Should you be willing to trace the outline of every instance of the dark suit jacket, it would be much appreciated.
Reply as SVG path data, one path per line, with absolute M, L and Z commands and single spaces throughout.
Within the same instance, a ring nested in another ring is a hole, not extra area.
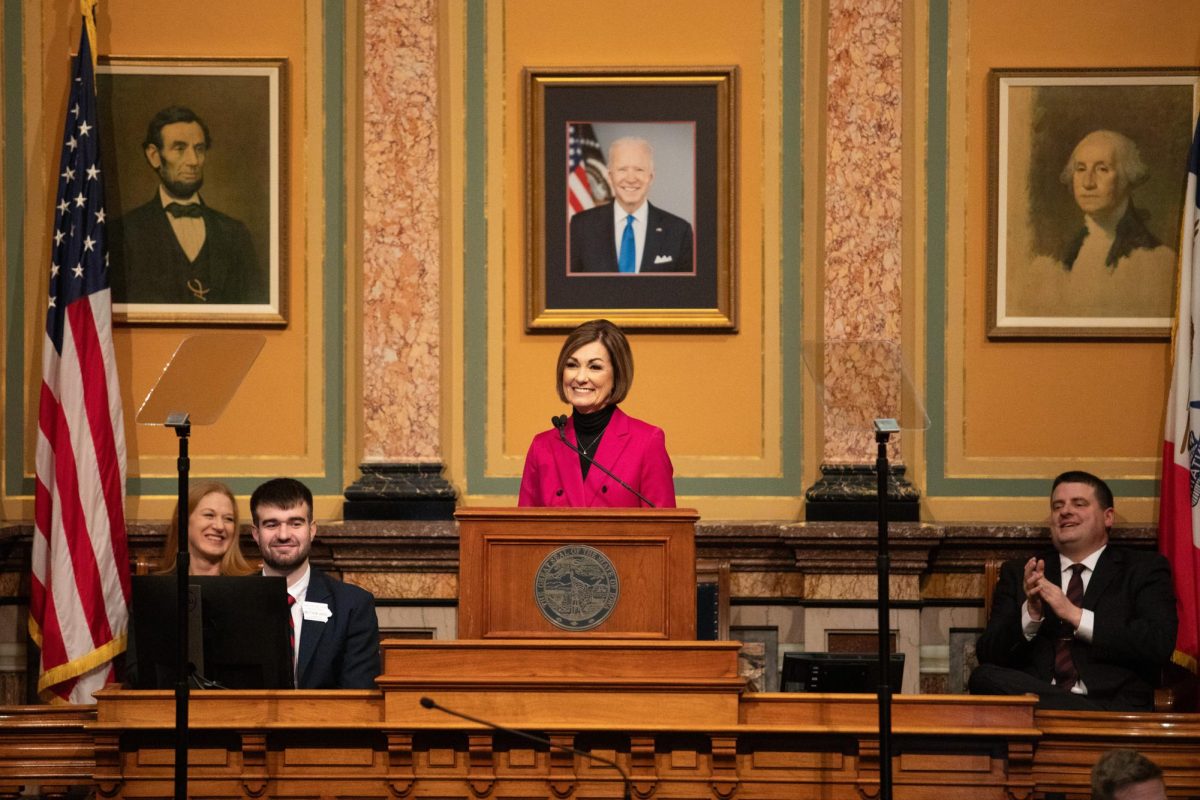
M 1106 257 L 1105 266 L 1112 268 L 1117 267 L 1120 260 L 1129 257 L 1135 249 L 1144 249 L 1153 250 L 1163 243 L 1149 230 L 1144 221 L 1145 214 L 1130 203 L 1126 211 L 1116 226 L 1114 240 Z M 1067 270 L 1071 270 L 1088 234 L 1088 230 L 1085 224 L 1065 245 L 1059 257 Z
M 559 441 L 557 428 L 537 435 L 533 440 L 528 451 L 519 492 L 519 505 L 525 507 L 642 507 L 638 498 L 593 465 L 589 470 L 586 481 L 582 479 L 579 455 Z M 621 409 L 616 408 L 594 456 L 594 461 L 608 468 L 659 508 L 674 508 L 676 503 L 673 482 L 673 468 L 665 447 L 665 436 L 661 429 L 626 415 Z M 564 433 L 569 442 L 576 443 L 573 418 L 569 420 Z
M 362 589 L 336 580 L 312 566 L 305 602 L 318 602 L 327 604 L 332 614 L 326 623 L 304 618 L 301 631 L 299 655 L 297 665 L 297 689 L 376 689 L 375 678 L 380 674 L 379 635 L 373 595 Z
M 570 271 L 574 273 L 617 273 L 618 269 L 613 212 L 611 204 L 606 204 L 575 214 L 570 220 Z M 649 204 L 647 219 L 647 235 L 640 268 L 641 273 L 692 272 L 694 268 L 692 227 L 686 220 Z
M 1125 549 L 1109 544 L 1101 555 L 1085 592 L 1082 607 L 1094 611 L 1094 637 L 1090 644 L 1075 640 L 1071 647 L 1073 660 L 1090 697 L 1118 708 L 1152 708 L 1153 692 L 1161 667 L 1169 662 L 1174 648 L 1177 626 L 1176 603 L 1168 561 L 1158 553 Z M 1053 678 L 1055 636 L 1061 627 L 1068 627 L 1049 609 L 1034 640 L 1027 642 L 1021 629 L 1021 607 L 1025 600 L 1022 559 L 1003 564 L 987 628 L 977 645 L 978 662 L 1014 668 L 1050 683 Z M 1036 556 L 1045 561 L 1046 578 L 1061 585 L 1059 554 L 1052 550 Z
M 114 221 L 109 231 L 110 275 L 113 301 L 120 303 L 217 303 L 260 304 L 269 302 L 268 280 L 256 257 L 249 231 L 242 222 L 202 204 L 202 215 L 205 225 L 205 242 L 194 262 L 189 261 L 180 245 L 157 192 L 151 201 L 130 211 Z M 202 300 L 188 288 L 188 281 L 196 281 L 209 291 Z

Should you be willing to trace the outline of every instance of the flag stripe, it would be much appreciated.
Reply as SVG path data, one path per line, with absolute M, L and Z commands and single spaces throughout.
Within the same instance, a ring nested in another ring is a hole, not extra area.
M 65 566 L 68 558 L 74 580 L 69 583 L 54 580 L 51 596 L 55 607 L 80 604 L 84 620 L 72 618 L 60 622 L 64 633 L 82 621 L 90 630 L 92 642 L 105 641 L 110 638 L 100 587 L 99 571 L 92 548 L 81 496 L 75 457 L 76 450 L 72 447 L 70 427 L 59 403 L 51 409 L 56 412 L 55 430 L 46 432 L 55 452 L 55 508 L 60 524 L 53 525 L 51 571 Z
M 91 304 L 99 299 L 94 295 L 85 302 L 74 303 L 68 310 L 69 327 L 73 334 L 82 377 L 83 405 L 86 409 L 98 481 L 89 485 L 88 507 L 95 513 L 104 512 L 106 520 L 91 519 L 88 528 L 94 531 L 106 526 L 104 535 L 92 537 L 97 561 L 102 565 L 102 574 L 106 577 L 104 595 L 109 598 L 113 590 L 110 580 L 129 574 L 115 569 L 116 564 L 127 560 L 123 537 L 113 538 L 108 532 L 124 529 L 122 503 L 122 476 L 118 467 L 118 457 L 110 408 L 110 389 L 104 363 L 104 347 L 97 330 Z M 122 606 L 127 602 L 129 589 L 128 579 L 116 587 Z

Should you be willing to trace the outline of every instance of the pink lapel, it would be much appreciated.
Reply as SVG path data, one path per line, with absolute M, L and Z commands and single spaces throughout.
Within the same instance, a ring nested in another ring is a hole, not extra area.
M 601 493 L 601 488 L 612 480 L 593 464 L 589 469 L 586 483 L 581 479 L 580 456 L 558 440 L 552 443 L 553 456 L 560 484 L 564 490 L 566 505 L 570 507 L 601 507 L 610 505 L 609 496 L 618 486 L 610 485 L 606 493 Z M 615 468 L 631 439 L 629 418 L 617 407 L 600 442 L 598 450 L 592 455 L 595 462 L 602 465 L 617 474 L 623 474 Z M 573 418 L 569 418 L 564 432 L 568 442 L 577 446 L 577 439 Z
M 565 505 L 569 507 L 582 507 L 588 504 L 584 502 L 585 491 L 582 479 L 578 454 L 562 443 L 556 435 L 555 440 L 552 444 L 552 450 L 559 481 L 564 491 L 566 501 Z M 567 441 L 577 446 L 577 439 L 574 429 L 573 419 L 569 417 L 564 431 Z
M 618 407 L 614 412 L 604 433 L 597 450 L 593 455 L 594 461 L 616 474 L 625 476 L 616 468 L 630 440 L 629 417 Z M 601 493 L 601 488 L 605 483 L 613 484 L 612 479 L 593 464 L 589 470 L 584 490 L 588 507 L 611 505 L 608 493 Z M 612 484 L 609 488 L 609 494 L 620 487 Z

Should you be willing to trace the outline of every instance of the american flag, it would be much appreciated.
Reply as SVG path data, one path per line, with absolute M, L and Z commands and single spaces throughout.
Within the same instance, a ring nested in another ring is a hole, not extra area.
M 92 39 L 95 25 L 86 15 L 96 0 L 83 0 L 85 19 L 68 102 L 55 209 L 36 452 L 36 485 L 29 632 L 40 649 L 39 694 L 49 702 L 92 703 L 92 693 L 115 678 L 113 659 L 125 650 L 130 588 L 124 510 L 126 455 L 122 410 L 112 340 L 111 305 L 105 242 L 106 222 L 98 137 Z
M 594 207 L 596 203 L 587 171 L 588 162 L 603 167 L 604 157 L 591 124 L 587 123 L 570 123 L 568 127 L 568 158 L 567 181 L 568 220 L 575 213 Z

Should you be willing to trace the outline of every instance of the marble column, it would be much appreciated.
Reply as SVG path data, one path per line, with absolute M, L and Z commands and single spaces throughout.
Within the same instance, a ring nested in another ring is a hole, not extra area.
M 346 490 L 346 518 L 448 518 L 453 512 L 455 492 L 443 478 L 440 439 L 440 217 L 437 40 L 437 0 L 364 0 L 361 10 L 362 44 L 362 282 L 362 476 Z
M 875 513 L 871 498 L 875 497 L 873 420 L 884 409 L 897 409 L 900 392 L 902 178 L 901 169 L 902 0 L 828 0 L 826 137 L 825 174 L 823 351 L 806 355 L 822 359 L 824 433 L 821 480 L 808 490 L 808 519 L 864 519 Z M 915 514 L 916 493 L 903 482 L 903 470 L 896 470 L 892 484 L 898 500 L 913 507 L 903 514 Z M 842 509 L 833 516 L 824 516 L 835 504 Z

